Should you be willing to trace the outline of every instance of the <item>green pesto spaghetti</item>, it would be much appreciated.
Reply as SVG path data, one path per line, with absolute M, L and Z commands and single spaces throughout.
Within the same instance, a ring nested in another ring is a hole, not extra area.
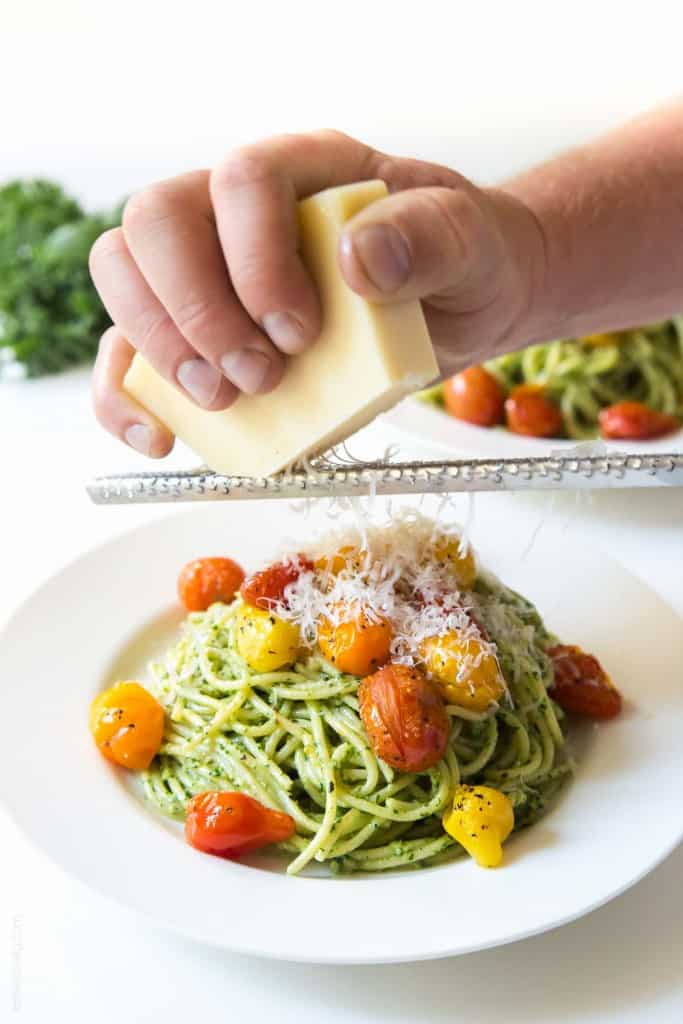
M 241 597 L 188 615 L 177 643 L 152 667 L 149 688 L 165 710 L 166 726 L 160 753 L 142 777 L 146 797 L 165 815 L 182 819 L 192 796 L 207 791 L 242 791 L 267 806 L 290 815 L 296 826 L 292 837 L 280 845 L 290 856 L 288 872 L 295 875 L 313 861 L 327 865 L 334 872 L 379 872 L 401 867 L 431 865 L 463 853 L 463 849 L 444 829 L 442 820 L 460 783 L 492 787 L 509 798 L 517 830 L 542 817 L 573 767 L 565 748 L 562 709 L 547 695 L 553 681 L 553 664 L 546 650 L 553 642 L 534 606 L 480 568 L 466 586 L 452 584 L 458 616 L 466 613 L 493 652 L 505 683 L 505 692 L 485 710 L 473 710 L 468 701 L 444 704 L 450 728 L 444 755 L 425 771 L 399 771 L 377 755 L 360 714 L 359 677 L 341 670 L 321 653 L 301 608 L 310 605 L 292 587 L 289 611 L 281 605 L 275 611 L 296 620 L 307 648 L 295 663 L 272 672 L 254 671 L 240 652 L 239 624 L 250 611 Z M 342 592 L 381 595 L 376 601 L 397 624 L 392 655 L 398 661 L 411 659 L 406 653 L 406 600 L 392 596 L 405 585 L 407 568 L 433 526 L 420 517 L 404 525 L 399 544 L 387 543 L 387 530 L 355 540 L 356 549 L 381 551 L 382 570 L 361 570 L 355 563 L 332 579 L 318 576 L 305 583 L 332 614 Z M 416 568 L 409 583 L 422 594 L 445 578 L 444 557 L 433 568 Z M 432 610 L 418 612 L 411 622 L 428 634 L 432 615 L 445 604 L 434 600 Z M 392 564 L 389 549 L 402 551 Z
M 565 436 L 578 441 L 599 437 L 599 415 L 602 410 L 624 401 L 641 403 L 654 411 L 683 418 L 683 316 L 670 321 L 608 334 L 591 336 L 583 339 L 559 340 L 537 345 L 487 361 L 484 365 L 498 380 L 506 395 L 519 385 L 538 385 L 560 408 Z M 443 387 L 439 385 L 422 393 L 423 399 L 443 407 Z

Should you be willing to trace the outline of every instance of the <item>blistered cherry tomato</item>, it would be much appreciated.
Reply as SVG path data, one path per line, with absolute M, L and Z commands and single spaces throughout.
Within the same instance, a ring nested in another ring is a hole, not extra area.
M 597 719 L 607 719 L 615 717 L 621 711 L 622 697 L 596 658 L 582 651 L 581 647 L 570 645 L 557 645 L 547 651 L 553 662 L 554 672 L 554 682 L 550 692 L 551 696 L 563 709 L 569 712 Z
M 271 610 L 275 605 L 284 602 L 284 592 L 287 586 L 295 582 L 302 572 L 311 572 L 314 566 L 312 561 L 301 554 L 289 560 L 276 563 L 249 576 L 241 586 L 240 593 L 246 603 L 266 611 Z
M 206 791 L 196 795 L 189 802 L 186 815 L 185 832 L 187 841 L 198 850 L 227 858 L 234 858 L 267 845 L 287 841 L 295 832 L 295 823 L 291 815 L 268 808 L 247 794 L 236 792 Z
M 506 423 L 509 430 L 518 434 L 537 437 L 556 437 L 563 433 L 563 425 L 561 412 L 558 406 L 544 394 L 542 386 L 527 384 L 514 388 L 505 402 Z
M 139 771 L 147 768 L 157 753 L 161 745 L 164 727 L 164 709 L 152 695 L 136 682 L 124 681 L 115 684 L 98 695 L 91 705 L 89 721 L 90 731 L 100 751 L 108 760 L 132 770 Z
M 633 401 L 624 401 L 602 409 L 599 415 L 599 423 L 602 436 L 607 439 L 642 440 L 657 438 L 673 432 L 679 428 L 681 424 L 677 417 L 654 410 L 642 403 Z
M 181 571 L 178 580 L 178 592 L 181 603 L 189 611 L 204 611 L 212 604 L 216 602 L 230 603 L 234 598 L 242 583 L 245 574 L 239 565 L 230 558 L 213 557 L 196 559 L 186 564 Z
M 384 619 L 376 619 L 365 612 L 349 609 L 349 618 L 334 626 L 327 618 L 318 625 L 318 644 L 324 656 L 338 669 L 342 672 L 358 676 L 366 675 L 385 663 L 389 657 L 393 631 L 390 624 Z
M 497 379 L 482 366 L 472 366 L 450 378 L 444 383 L 444 400 L 447 411 L 454 417 L 477 425 L 489 427 L 499 423 L 503 420 L 504 393 Z
M 446 752 L 450 730 L 450 722 L 442 699 L 437 690 L 421 672 L 407 665 L 391 664 L 362 680 L 359 689 L 360 715 L 374 752 L 388 764 L 401 771 L 414 772 L 424 771 L 438 762 Z

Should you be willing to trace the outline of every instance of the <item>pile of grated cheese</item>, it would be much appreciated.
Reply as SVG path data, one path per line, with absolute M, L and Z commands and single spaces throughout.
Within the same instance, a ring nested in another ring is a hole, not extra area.
M 330 558 L 343 549 L 350 552 L 344 567 L 336 574 L 328 570 L 304 571 L 285 590 L 284 601 L 272 610 L 281 617 L 297 624 L 305 644 L 315 644 L 319 622 L 326 620 L 335 626 L 362 612 L 369 621 L 389 620 L 393 630 L 391 658 L 394 662 L 412 665 L 421 660 L 419 650 L 422 641 L 456 631 L 463 640 L 477 639 L 476 652 L 462 659 L 457 677 L 464 680 L 487 653 L 495 654 L 495 645 L 485 637 L 472 617 L 473 602 L 469 591 L 458 589 L 452 563 L 437 557 L 436 550 L 447 538 L 466 552 L 467 544 L 457 528 L 443 526 L 414 509 L 400 509 L 384 524 L 374 525 L 359 519 L 354 526 L 328 531 L 311 544 L 299 549 L 299 554 L 315 562 Z

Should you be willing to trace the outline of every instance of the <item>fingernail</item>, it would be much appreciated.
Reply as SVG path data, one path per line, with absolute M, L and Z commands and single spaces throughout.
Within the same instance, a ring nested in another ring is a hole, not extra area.
M 222 381 L 221 373 L 203 359 L 192 359 L 184 362 L 178 367 L 177 378 L 181 385 L 199 405 L 206 407 L 210 406 L 217 394 Z
M 151 453 L 152 437 L 152 432 L 150 428 L 143 424 L 132 424 L 125 432 L 124 436 L 128 445 L 142 454 L 147 456 Z
M 398 289 L 409 277 L 412 267 L 412 260 L 409 246 L 398 230 L 389 225 L 378 224 L 362 227 L 342 239 L 342 249 L 353 251 L 360 262 L 368 278 L 375 287 L 384 292 L 392 292 Z
M 274 344 L 284 352 L 288 354 L 294 354 L 302 350 L 305 345 L 305 339 L 302 325 L 294 316 L 285 312 L 274 312 L 265 315 L 262 319 L 262 327 Z
M 257 393 L 264 383 L 271 369 L 271 362 L 265 354 L 255 349 L 245 349 L 229 353 L 222 358 L 221 366 L 226 376 L 242 391 L 249 394 Z

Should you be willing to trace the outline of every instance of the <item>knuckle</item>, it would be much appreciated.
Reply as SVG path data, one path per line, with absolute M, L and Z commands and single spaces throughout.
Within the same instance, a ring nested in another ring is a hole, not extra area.
M 103 360 L 109 354 L 115 343 L 118 332 L 118 330 L 116 326 L 112 324 L 103 333 L 100 338 L 97 357 L 98 361 Z
M 144 356 L 154 356 L 154 362 L 159 363 L 158 353 L 165 353 L 170 354 L 170 348 L 167 337 L 169 329 L 173 329 L 173 323 L 167 311 L 161 314 L 144 312 L 139 315 L 132 333 L 136 350 Z
M 480 213 L 476 204 L 468 192 L 463 189 L 434 188 L 423 192 L 424 200 L 434 207 L 451 241 L 451 245 L 460 253 L 461 258 L 470 258 L 478 241 L 482 226 Z
M 348 144 L 362 145 L 359 142 L 340 130 L 332 128 L 319 128 L 311 133 L 311 137 L 320 142 L 337 145 Z
M 126 248 L 125 241 L 121 228 L 113 228 L 104 232 L 96 239 L 91 248 L 89 256 L 89 266 L 92 271 L 96 269 L 100 264 L 106 262 L 111 256 L 120 254 Z
M 100 424 L 108 429 L 111 419 L 109 414 L 111 398 L 111 392 L 106 380 L 101 375 L 95 374 L 92 381 L 91 390 L 92 403 L 96 418 Z
M 101 387 L 94 385 L 92 391 L 92 403 L 95 416 L 99 424 L 107 429 L 111 426 L 107 412 L 108 404 L 106 395 L 104 391 Z
M 123 211 L 122 224 L 124 236 L 138 234 L 142 231 L 148 230 L 150 226 L 167 219 L 172 211 L 172 201 L 167 190 L 159 185 L 153 185 L 130 197 L 126 203 Z
M 280 291 L 286 290 L 290 269 L 274 260 L 264 260 L 262 253 L 248 253 L 241 253 L 239 263 L 233 270 L 236 284 L 240 292 L 247 293 L 251 296 L 262 295 L 263 301 L 267 301 L 275 290 Z
M 276 173 L 276 166 L 272 156 L 267 149 L 267 144 L 244 146 L 234 150 L 218 164 L 211 174 L 210 187 L 212 191 L 241 187 L 248 184 L 252 184 L 272 178 Z
M 193 337 L 197 338 L 204 337 L 213 338 L 216 333 L 216 329 L 220 316 L 217 304 L 209 299 L 198 299 L 185 302 L 174 312 L 174 321 L 180 332 L 188 338 Z

